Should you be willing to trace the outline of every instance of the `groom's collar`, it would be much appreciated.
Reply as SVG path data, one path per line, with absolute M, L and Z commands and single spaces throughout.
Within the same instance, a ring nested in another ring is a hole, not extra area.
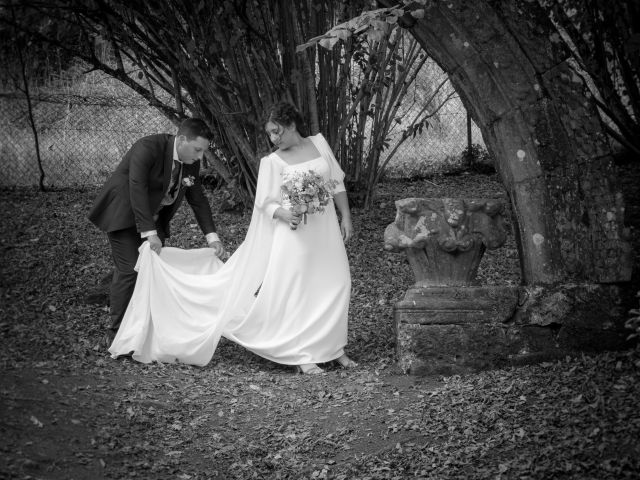
M 177 147 L 177 137 L 174 137 L 173 150 L 173 160 L 176 160 L 180 162 L 180 160 L 178 156 Z

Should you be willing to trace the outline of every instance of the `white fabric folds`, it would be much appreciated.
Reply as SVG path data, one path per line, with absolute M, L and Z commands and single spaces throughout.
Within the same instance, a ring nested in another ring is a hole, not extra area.
M 288 171 L 311 170 L 339 182 L 336 192 L 344 191 L 344 175 L 322 135 L 311 137 L 322 157 L 290 166 L 274 153 L 261 159 L 255 202 L 250 225 L 245 240 L 226 263 L 221 263 L 209 248 L 188 250 L 166 247 L 159 256 L 150 250 L 146 241 L 141 247 L 137 265 L 138 277 L 133 295 L 118 332 L 109 350 L 113 357 L 133 353 L 133 359 L 142 362 L 179 362 L 202 366 L 210 362 L 221 335 L 274 362 L 290 365 L 327 362 L 341 356 L 347 339 L 347 322 L 351 282 L 348 262 L 333 202 L 323 212 L 308 215 L 306 224 L 301 223 L 297 230 L 291 230 L 287 224 L 273 219 L 273 213 L 282 205 L 280 189 L 283 173 Z

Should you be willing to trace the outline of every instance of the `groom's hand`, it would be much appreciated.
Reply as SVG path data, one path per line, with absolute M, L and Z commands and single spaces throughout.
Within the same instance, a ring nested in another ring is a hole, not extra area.
M 223 255 L 225 250 L 221 242 L 219 241 L 216 241 L 208 243 L 208 246 L 213 249 L 214 249 L 215 255 L 219 258 Z
M 150 245 L 151 250 L 155 252 L 159 255 L 162 249 L 162 243 L 160 239 L 157 235 L 150 235 L 150 236 L 146 238 Z

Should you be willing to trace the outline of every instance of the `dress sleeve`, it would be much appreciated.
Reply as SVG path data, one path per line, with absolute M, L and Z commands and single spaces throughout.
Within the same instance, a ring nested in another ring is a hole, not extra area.
M 328 163 L 330 172 L 330 178 L 338 182 L 334 190 L 334 194 L 346 191 L 344 184 L 345 173 L 340 166 L 335 157 L 330 146 L 322 134 L 317 134 L 317 135 L 310 137 L 318 150 Z
M 281 201 L 282 167 L 272 154 L 261 159 L 259 168 L 255 200 L 254 204 L 255 208 L 265 213 L 268 219 L 272 219 L 276 210 L 282 206 Z

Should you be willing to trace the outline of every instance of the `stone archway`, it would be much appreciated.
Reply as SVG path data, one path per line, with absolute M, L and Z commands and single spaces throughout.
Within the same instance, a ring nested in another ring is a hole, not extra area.
M 624 315 L 617 283 L 631 280 L 631 249 L 623 223 L 624 206 L 622 196 L 617 190 L 611 150 L 592 101 L 581 78 L 574 74 L 570 66 L 570 54 L 557 36 L 547 16 L 536 1 L 435 0 L 427 2 L 425 17 L 419 20 L 404 15 L 405 26 L 449 75 L 465 106 L 481 129 L 485 142 L 497 161 L 497 167 L 510 196 L 515 215 L 523 278 L 521 306 L 512 321 L 523 332 L 527 326 L 545 327 L 553 324 L 555 345 L 570 348 L 605 348 L 619 344 L 620 336 L 612 327 L 611 320 Z

